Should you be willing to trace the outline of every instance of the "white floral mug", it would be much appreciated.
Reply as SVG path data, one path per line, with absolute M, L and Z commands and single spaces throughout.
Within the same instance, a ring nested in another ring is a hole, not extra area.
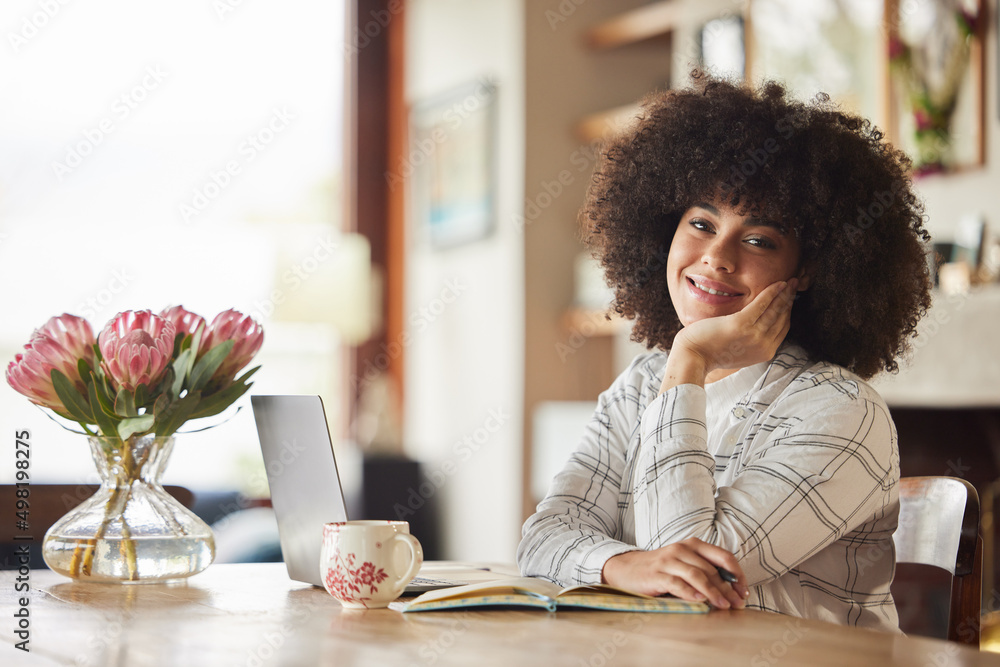
M 326 590 L 347 608 L 358 609 L 383 608 L 401 595 L 409 582 L 415 577 L 424 561 L 420 542 L 409 533 L 408 523 L 404 521 L 361 520 L 324 524 L 320 565 L 320 571 Z

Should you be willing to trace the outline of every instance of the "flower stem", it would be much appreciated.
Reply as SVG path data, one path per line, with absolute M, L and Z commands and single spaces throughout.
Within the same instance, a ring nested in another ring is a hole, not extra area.
M 91 576 L 97 544 L 103 539 L 109 527 L 116 517 L 121 517 L 122 525 L 122 538 L 118 548 L 125 561 L 128 573 L 128 580 L 138 580 L 137 554 L 135 543 L 125 517 L 125 508 L 131 498 L 133 486 L 151 454 L 151 448 L 145 448 L 141 453 L 141 459 L 137 462 L 134 456 L 135 439 L 131 438 L 127 441 L 121 441 L 120 448 L 111 443 L 104 453 L 110 462 L 116 450 L 121 451 L 120 466 L 109 465 L 113 486 L 110 496 L 104 507 L 104 517 L 95 534 L 93 543 L 80 553 L 80 546 L 75 550 L 71 564 L 71 571 L 76 575 Z

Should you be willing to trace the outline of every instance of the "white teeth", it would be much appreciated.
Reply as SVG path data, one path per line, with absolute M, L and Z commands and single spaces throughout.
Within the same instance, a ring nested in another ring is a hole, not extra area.
M 737 295 L 716 290 L 700 284 L 694 281 L 692 282 L 697 288 L 710 294 L 716 295 L 731 296 L 735 296 Z

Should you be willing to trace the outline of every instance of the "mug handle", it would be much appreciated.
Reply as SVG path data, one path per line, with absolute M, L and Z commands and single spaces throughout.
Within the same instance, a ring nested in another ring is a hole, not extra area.
M 423 562 L 423 557 L 422 548 L 418 540 L 413 536 L 407 533 L 395 533 L 394 540 L 402 540 L 406 545 L 410 552 L 410 564 L 406 572 L 393 582 L 394 593 L 397 597 L 402 594 L 405 588 L 417 574 Z

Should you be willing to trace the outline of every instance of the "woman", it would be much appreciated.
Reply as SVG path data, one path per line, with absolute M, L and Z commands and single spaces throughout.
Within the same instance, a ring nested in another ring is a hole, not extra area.
M 634 321 L 633 338 L 657 350 L 638 356 L 602 397 L 579 446 L 524 529 L 517 559 L 523 573 L 567 584 L 604 582 L 653 595 L 669 594 L 726 608 L 743 606 L 897 632 L 898 622 L 890 590 L 895 560 L 891 537 L 897 524 L 899 471 L 895 429 L 883 399 L 863 381 L 882 371 L 892 372 L 930 301 L 922 207 L 911 190 L 908 158 L 888 145 L 869 122 L 836 109 L 822 94 L 806 105 L 791 99 L 780 84 L 769 82 L 756 89 L 696 74 L 692 88 L 651 96 L 634 128 L 606 145 L 581 214 L 586 236 L 615 290 L 615 311 Z M 735 583 L 724 582 L 718 567 L 735 574 Z

